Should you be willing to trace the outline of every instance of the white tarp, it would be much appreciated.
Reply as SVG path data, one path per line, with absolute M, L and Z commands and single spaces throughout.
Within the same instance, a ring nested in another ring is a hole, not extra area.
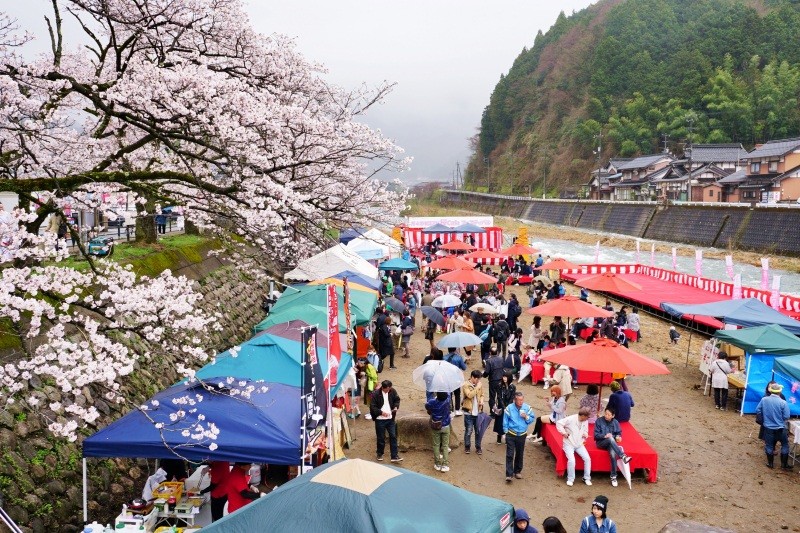
M 362 236 L 352 240 L 347 245 L 350 249 L 366 259 L 370 259 L 397 258 L 401 256 L 402 248 L 400 244 L 388 235 L 375 228 L 366 231 Z M 374 257 L 379 249 L 382 256 Z
M 379 277 L 378 269 L 344 245 L 338 244 L 331 248 L 307 259 L 298 264 L 296 268 L 284 275 L 285 280 L 300 281 L 309 281 L 325 278 L 346 270 L 354 271 L 374 279 Z

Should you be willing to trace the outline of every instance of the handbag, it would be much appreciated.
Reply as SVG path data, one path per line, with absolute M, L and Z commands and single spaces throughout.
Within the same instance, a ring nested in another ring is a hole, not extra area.
M 443 422 L 440 420 L 436 421 L 431 417 L 429 421 L 429 424 L 432 430 L 441 430 L 443 426 Z
M 405 336 L 409 336 L 413 334 L 414 332 L 414 326 L 412 325 L 406 325 L 402 330 L 402 335 Z
M 763 419 L 763 414 L 761 413 L 756 413 L 755 422 L 759 425 L 763 425 L 764 420 Z

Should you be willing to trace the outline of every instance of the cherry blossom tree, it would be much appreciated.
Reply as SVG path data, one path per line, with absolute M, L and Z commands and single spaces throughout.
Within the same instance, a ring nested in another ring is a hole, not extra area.
M 239 0 L 55 0 L 42 28 L 19 28 L 6 16 L 0 14 L 0 190 L 17 192 L 21 208 L 0 221 L 1 254 L 6 266 L 0 276 L 0 316 L 13 322 L 27 341 L 23 359 L 0 370 L 4 398 L 13 401 L 23 389 L 20 382 L 34 375 L 51 376 L 66 395 L 88 384 L 102 385 L 111 399 L 123 401 L 118 393 L 121 380 L 141 361 L 159 354 L 131 349 L 130 338 L 141 338 L 157 351 L 181 355 L 181 369 L 190 376 L 192 367 L 207 357 L 207 333 L 217 327 L 217 317 L 205 315 L 196 306 L 200 298 L 189 281 L 166 272 L 153 279 L 140 279 L 122 266 L 89 258 L 90 270 L 78 271 L 60 264 L 65 252 L 41 226 L 50 215 L 65 217 L 65 207 L 107 210 L 108 192 L 124 192 L 135 198 L 138 214 L 137 238 L 155 240 L 152 216 L 158 205 L 181 206 L 187 221 L 209 232 L 237 236 L 240 266 L 258 272 L 265 259 L 290 264 L 325 244 L 331 229 L 370 224 L 403 210 L 407 197 L 376 178 L 378 172 L 401 171 L 408 163 L 397 146 L 359 120 L 388 94 L 391 85 L 347 91 L 325 82 L 322 68 L 304 59 L 287 37 L 259 35 L 252 29 Z M 51 430 L 74 439 L 76 428 L 98 416 L 92 407 L 48 405 Z M 49 35 L 50 53 L 31 59 L 24 51 L 33 35 Z M 83 31 L 78 43 L 65 43 L 62 30 L 67 17 Z M 30 407 L 42 406 L 41 397 L 21 398 Z

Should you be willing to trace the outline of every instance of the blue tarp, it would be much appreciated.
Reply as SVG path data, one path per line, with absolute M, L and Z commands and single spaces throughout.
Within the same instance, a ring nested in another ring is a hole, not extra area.
M 778 356 L 770 354 L 748 354 L 746 355 L 747 365 L 747 383 L 741 410 L 742 414 L 755 414 L 758 403 L 765 394 L 766 386 L 773 377 L 773 369 L 777 361 L 784 359 L 791 359 L 797 356 Z M 788 400 L 791 395 L 791 383 L 788 378 L 776 373 L 774 379 L 784 386 L 784 394 Z M 790 413 L 794 416 L 800 415 L 800 403 L 789 402 Z
M 773 309 L 756 298 L 736 300 L 726 300 L 701 304 L 683 304 L 663 302 L 661 308 L 672 315 L 679 318 L 685 315 L 693 315 L 710 316 L 718 319 L 727 324 L 738 325 L 744 327 L 760 326 L 772 324 L 777 324 L 796 335 L 800 335 L 800 322 L 789 317 Z
M 149 419 L 139 410 L 133 411 L 85 440 L 83 446 L 83 457 L 115 457 L 175 459 L 175 452 L 192 461 L 215 460 L 295 465 L 300 463 L 300 389 L 282 384 L 247 382 L 257 388 L 247 400 L 227 394 L 212 381 L 207 384 L 218 391 L 211 392 L 197 383 L 174 386 L 159 393 L 146 403 Z M 194 434 L 193 428 L 200 414 L 205 415 L 205 421 L 214 423 L 220 430 L 216 439 L 196 441 L 181 434 L 185 429 Z M 199 402 L 193 408 L 182 403 L 174 404 L 171 399 L 189 397 Z M 187 417 L 177 422 L 170 421 L 170 415 L 184 409 Z M 164 422 L 164 429 L 158 430 L 153 422 Z M 213 451 L 208 448 L 213 441 L 218 446 Z M 262 386 L 268 387 L 266 392 L 259 391 Z M 155 407 L 151 400 L 156 400 L 159 404 Z
M 445 233 L 458 233 L 452 228 L 444 225 L 440 223 L 436 223 L 422 230 L 422 234 Z
M 375 278 L 370 278 L 361 274 L 351 271 L 343 271 L 328 277 L 331 277 L 337 279 L 342 279 L 347 278 L 349 282 L 354 282 L 371 288 L 376 290 L 380 289 L 381 281 Z
M 261 334 L 241 344 L 236 356 L 229 350 L 217 356 L 216 361 L 206 365 L 196 372 L 196 378 L 204 380 L 214 378 L 234 376 L 255 380 L 261 380 L 293 386 L 301 386 L 301 359 L 303 355 L 300 342 L 275 335 Z M 330 392 L 332 399 L 341 383 L 352 366 L 352 356 L 347 353 L 342 353 L 338 375 L 338 382 Z M 318 344 L 318 355 L 323 375 L 327 372 L 328 364 L 326 347 Z
M 454 231 L 465 233 L 485 233 L 485 229 L 470 223 L 464 223 L 454 228 Z
M 415 263 L 404 259 L 399 258 L 395 258 L 382 262 L 378 267 L 379 270 L 386 270 L 415 271 L 420 269 Z
M 774 380 L 783 386 L 783 393 L 790 407 L 790 412 L 794 415 L 800 415 L 800 355 L 776 358 L 773 366 Z

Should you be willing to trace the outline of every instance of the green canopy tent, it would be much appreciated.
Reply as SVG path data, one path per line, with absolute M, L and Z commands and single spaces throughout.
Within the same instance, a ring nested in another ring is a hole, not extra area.
M 773 365 L 773 380 L 784 386 L 782 392 L 790 407 L 790 412 L 794 412 L 792 408 L 800 404 L 800 355 L 782 357 L 776 358 Z
M 257 333 L 271 326 L 295 320 L 301 320 L 309 324 L 325 327 L 327 323 L 327 285 L 295 285 L 288 287 L 272 308 L 268 316 L 253 328 L 253 332 Z M 377 293 L 363 291 L 351 290 L 350 294 L 352 321 L 354 325 L 367 325 L 374 314 L 377 303 Z M 346 328 L 342 287 L 336 286 L 337 297 L 339 306 L 338 316 L 339 320 L 339 332 L 345 332 Z
M 500 500 L 476 494 L 431 477 L 391 466 L 358 459 L 344 459 L 327 464 L 292 480 L 259 499 L 203 529 L 203 533 L 248 533 L 258 531 L 346 531 L 352 533 L 431 531 L 477 532 L 496 533 L 512 531 L 514 511 L 513 505 Z
M 762 326 L 733 330 L 719 330 L 714 334 L 718 340 L 737 346 L 745 351 L 746 367 L 747 371 L 744 396 L 741 409 L 741 414 L 750 414 L 754 413 L 758 403 L 763 396 L 767 384 L 772 376 L 773 366 L 776 361 L 789 356 L 800 355 L 800 339 L 779 325 L 772 324 L 767 326 Z M 792 414 L 800 414 L 800 405 L 789 406 Z

